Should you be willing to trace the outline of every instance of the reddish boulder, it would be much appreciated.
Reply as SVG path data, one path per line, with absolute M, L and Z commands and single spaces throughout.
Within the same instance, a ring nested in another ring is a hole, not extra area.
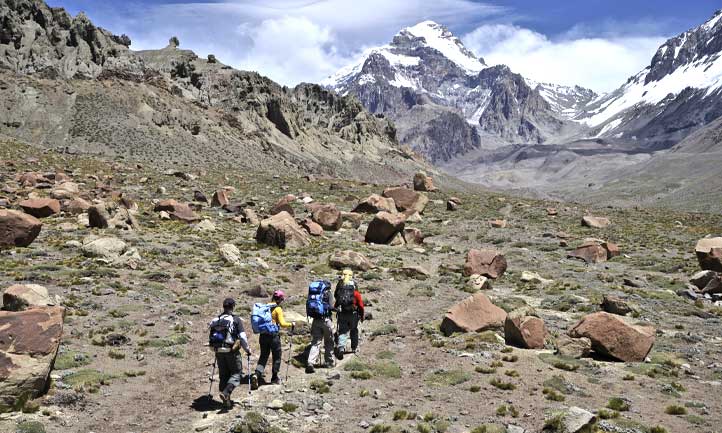
M 0 248 L 10 248 L 14 246 L 21 247 L 26 247 L 32 243 L 40 233 L 42 226 L 41 221 L 34 217 L 28 214 L 13 210 L 0 210 Z
M 212 197 L 211 206 L 214 207 L 222 207 L 230 204 L 227 191 L 222 189 L 215 192 Z
M 42 198 L 28 199 L 18 203 L 25 213 L 29 214 L 37 218 L 45 218 L 60 213 L 60 203 L 57 199 Z
M 77 215 L 85 212 L 92 206 L 89 202 L 81 198 L 75 198 L 67 203 L 65 206 L 64 211 L 68 213 L 73 215 Z
M 341 211 L 341 217 L 343 222 L 341 226 L 345 228 L 358 229 L 362 222 L 362 214 L 358 213 L 351 212 L 347 212 Z
M 522 309 L 514 311 L 507 316 L 504 326 L 505 338 L 507 344 L 527 349 L 543 349 L 545 344 L 545 340 L 547 333 L 543 319 L 535 316 L 532 312 L 527 309 Z
M 322 236 L 324 232 L 323 228 L 317 223 L 310 219 L 306 218 L 302 223 L 301 221 L 301 225 L 311 236 Z
M 477 293 L 453 306 L 446 314 L 441 324 L 440 330 L 447 336 L 457 332 L 480 332 L 489 329 L 502 327 L 507 315 L 504 310 L 494 305 L 487 296 L 481 293 Z
M 419 172 L 415 174 L 413 181 L 414 189 L 416 191 L 426 191 L 431 192 L 436 190 L 433 183 L 433 178 L 427 175 L 423 172 Z
M 498 220 L 490 220 L 489 223 L 490 227 L 495 228 L 506 228 L 507 226 L 507 222 L 506 220 L 502 220 L 496 219 Z
M 722 237 L 716 237 L 714 238 L 705 238 L 698 241 L 695 248 L 695 252 L 700 266 L 702 270 L 707 270 L 719 272 L 722 272 Z
M 400 211 L 413 210 L 422 214 L 429 201 L 428 197 L 425 195 L 404 187 L 391 187 L 393 188 L 388 188 L 383 191 L 383 196 L 389 198 L 393 199 L 397 209 Z
M 39 397 L 47 390 L 50 371 L 55 359 L 62 336 L 64 309 L 60 307 L 38 307 L 19 312 L 0 311 L 0 379 L 0 412 L 22 409 L 25 402 Z
M 289 213 L 283 211 L 279 213 L 261 221 L 256 233 L 256 240 L 261 243 L 282 248 L 297 248 L 306 246 L 310 244 L 310 238 L 306 231 L 298 225 Z
M 406 227 L 403 232 L 403 236 L 406 243 L 420 245 L 424 244 L 424 237 L 422 233 L 419 229 L 415 228 L 410 228 Z
M 609 219 L 604 217 L 584 216 L 582 219 L 582 226 L 599 229 L 608 227 L 611 223 Z
M 189 223 L 198 221 L 200 219 L 193 211 L 188 204 L 179 202 L 173 199 L 162 200 L 154 207 L 154 211 L 157 212 L 165 211 L 170 215 L 171 219 L 177 220 Z
M 384 244 L 390 243 L 398 233 L 402 232 L 404 228 L 406 219 L 402 214 L 393 214 L 386 212 L 380 212 L 375 215 L 373 220 L 369 224 L 365 236 L 365 241 L 369 243 Z
M 270 212 L 271 215 L 275 215 L 283 212 L 287 212 L 292 218 L 295 214 L 293 207 L 291 205 L 292 202 L 295 201 L 296 197 L 290 194 L 283 197 L 275 204 L 271 207 Z
M 572 252 L 568 254 L 568 257 L 581 259 L 588 263 L 594 263 L 603 262 L 620 255 L 620 251 L 618 245 L 597 239 L 586 239 L 579 247 Z
M 335 269 L 341 270 L 347 268 L 360 271 L 367 271 L 373 267 L 373 264 L 362 254 L 349 250 L 345 250 L 343 251 L 338 251 L 329 257 L 329 266 Z
M 312 220 L 321 226 L 325 230 L 332 231 L 336 231 L 341 228 L 343 221 L 341 213 L 334 204 L 329 204 L 325 205 L 317 205 L 312 208 Z
M 507 266 L 507 262 L 503 254 L 496 250 L 484 249 L 480 250 L 476 249 L 471 249 L 467 254 L 467 258 L 464 267 L 464 275 L 469 276 L 475 274 L 485 276 L 489 278 L 496 279 L 505 273 Z
M 16 179 L 21 185 L 26 187 L 31 186 L 35 186 L 40 183 L 49 183 L 50 181 L 43 175 L 39 173 L 35 172 L 27 172 L 17 176 Z
M 396 213 L 397 211 L 395 201 L 391 198 L 383 197 L 377 194 L 373 194 L 362 201 L 351 211 L 355 213 L 368 213 L 375 214 L 382 211 L 392 213 Z
M 602 355 L 626 362 L 643 362 L 655 342 L 655 328 L 648 326 L 636 326 L 628 324 L 619 316 L 605 312 L 597 312 L 586 316 L 569 331 L 569 336 L 573 338 L 585 337 L 591 340 L 594 351 Z

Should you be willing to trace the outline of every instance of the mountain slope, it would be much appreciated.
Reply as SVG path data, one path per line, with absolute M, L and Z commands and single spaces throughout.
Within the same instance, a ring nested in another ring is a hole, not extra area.
M 477 59 L 448 29 L 434 22 L 426 21 L 400 31 L 390 44 L 368 50 L 357 63 L 343 69 L 322 83 L 342 95 L 356 95 L 370 111 L 387 115 L 397 123 L 400 141 L 411 146 L 436 163 L 442 163 L 477 148 L 494 148 L 513 143 L 542 143 L 553 137 L 568 134 L 579 126 L 568 121 L 568 111 L 579 106 L 588 95 L 583 88 L 576 93 L 563 88 L 545 87 L 544 97 L 537 87 L 531 88 L 525 79 L 504 66 L 487 67 L 483 59 Z
M 289 90 L 255 73 L 237 71 L 212 59 L 200 59 L 191 51 L 181 50 L 173 43 L 161 50 L 134 52 L 128 49 L 131 40 L 96 27 L 82 14 L 73 18 L 62 9 L 49 7 L 40 0 L 20 0 L 0 3 L 3 18 L 0 37 L 0 133 L 42 146 L 103 154 L 131 159 L 153 160 L 166 165 L 207 163 L 276 171 L 309 172 L 371 180 L 405 178 L 420 166 L 412 154 L 398 145 L 395 128 L 389 120 L 370 114 L 355 98 L 338 96 L 316 85 L 304 84 Z
M 631 78 L 617 90 L 594 101 L 574 118 L 594 128 L 593 136 L 637 140 L 642 147 L 653 149 L 668 148 L 699 127 L 722 115 L 722 57 L 722 11 L 718 11 L 705 23 L 665 42 L 657 51 L 648 67 Z

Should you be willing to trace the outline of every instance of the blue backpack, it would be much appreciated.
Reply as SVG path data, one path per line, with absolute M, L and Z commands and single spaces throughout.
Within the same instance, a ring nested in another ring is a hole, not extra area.
M 263 303 L 255 303 L 253 309 L 252 308 L 251 321 L 253 332 L 257 334 L 275 334 L 279 332 L 279 327 L 273 322 L 272 315 L 272 309 L 276 306 Z
M 330 316 L 332 307 L 329 303 L 329 292 L 331 288 L 331 284 L 329 281 L 321 280 L 311 282 L 308 289 L 308 294 L 306 306 L 306 312 L 308 317 L 317 318 L 324 318 Z

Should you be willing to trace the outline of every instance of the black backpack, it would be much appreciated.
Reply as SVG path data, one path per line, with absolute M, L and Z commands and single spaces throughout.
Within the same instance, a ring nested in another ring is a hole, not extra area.
M 346 284 L 341 283 L 338 289 L 338 295 L 337 304 L 341 309 L 342 311 L 347 312 L 354 311 L 354 304 L 355 296 L 354 296 L 356 288 L 354 283 L 352 280 L 350 283 Z
M 212 320 L 209 326 L 209 346 L 215 349 L 232 346 L 235 340 L 235 335 L 234 337 L 235 329 L 234 316 L 229 314 L 223 314 Z

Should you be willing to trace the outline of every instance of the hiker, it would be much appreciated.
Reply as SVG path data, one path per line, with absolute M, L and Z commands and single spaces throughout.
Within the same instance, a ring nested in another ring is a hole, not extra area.
M 311 331 L 312 340 L 305 373 L 314 373 L 315 366 L 320 354 L 321 345 L 323 342 L 324 348 L 324 365 L 327 369 L 334 366 L 333 355 L 334 344 L 332 314 L 333 296 L 331 293 L 331 283 L 328 281 L 314 281 L 309 286 L 309 292 L 306 307 L 307 316 L 312 318 Z
M 218 368 L 220 397 L 225 408 L 230 408 L 232 404 L 231 394 L 236 387 L 240 385 L 242 371 L 242 357 L 240 353 L 241 347 L 250 358 L 251 353 L 241 318 L 233 314 L 236 302 L 231 298 L 226 298 L 223 302 L 223 313 L 209 323 L 209 345 L 214 349 L 216 363 Z
M 350 334 L 351 342 L 351 349 L 354 354 L 358 347 L 358 325 L 359 321 L 363 322 L 364 318 L 364 304 L 360 293 L 357 289 L 355 281 L 353 279 L 353 272 L 349 269 L 343 269 L 341 278 L 338 283 L 334 294 L 335 302 L 335 309 L 337 313 L 338 340 L 335 352 L 337 359 L 342 360 L 344 356 L 346 343 Z
M 281 290 L 275 290 L 272 296 L 272 303 L 268 304 L 255 304 L 252 315 L 252 323 L 254 332 L 259 334 L 260 354 L 255 372 L 251 377 L 251 389 L 257 389 L 258 385 L 265 383 L 264 374 L 265 367 L 268 360 L 269 354 L 272 354 L 272 373 L 271 384 L 280 384 L 279 373 L 282 361 L 282 348 L 280 334 L 280 328 L 291 328 L 292 332 L 295 328 L 295 323 L 286 322 L 281 305 L 285 299 L 285 293 Z

